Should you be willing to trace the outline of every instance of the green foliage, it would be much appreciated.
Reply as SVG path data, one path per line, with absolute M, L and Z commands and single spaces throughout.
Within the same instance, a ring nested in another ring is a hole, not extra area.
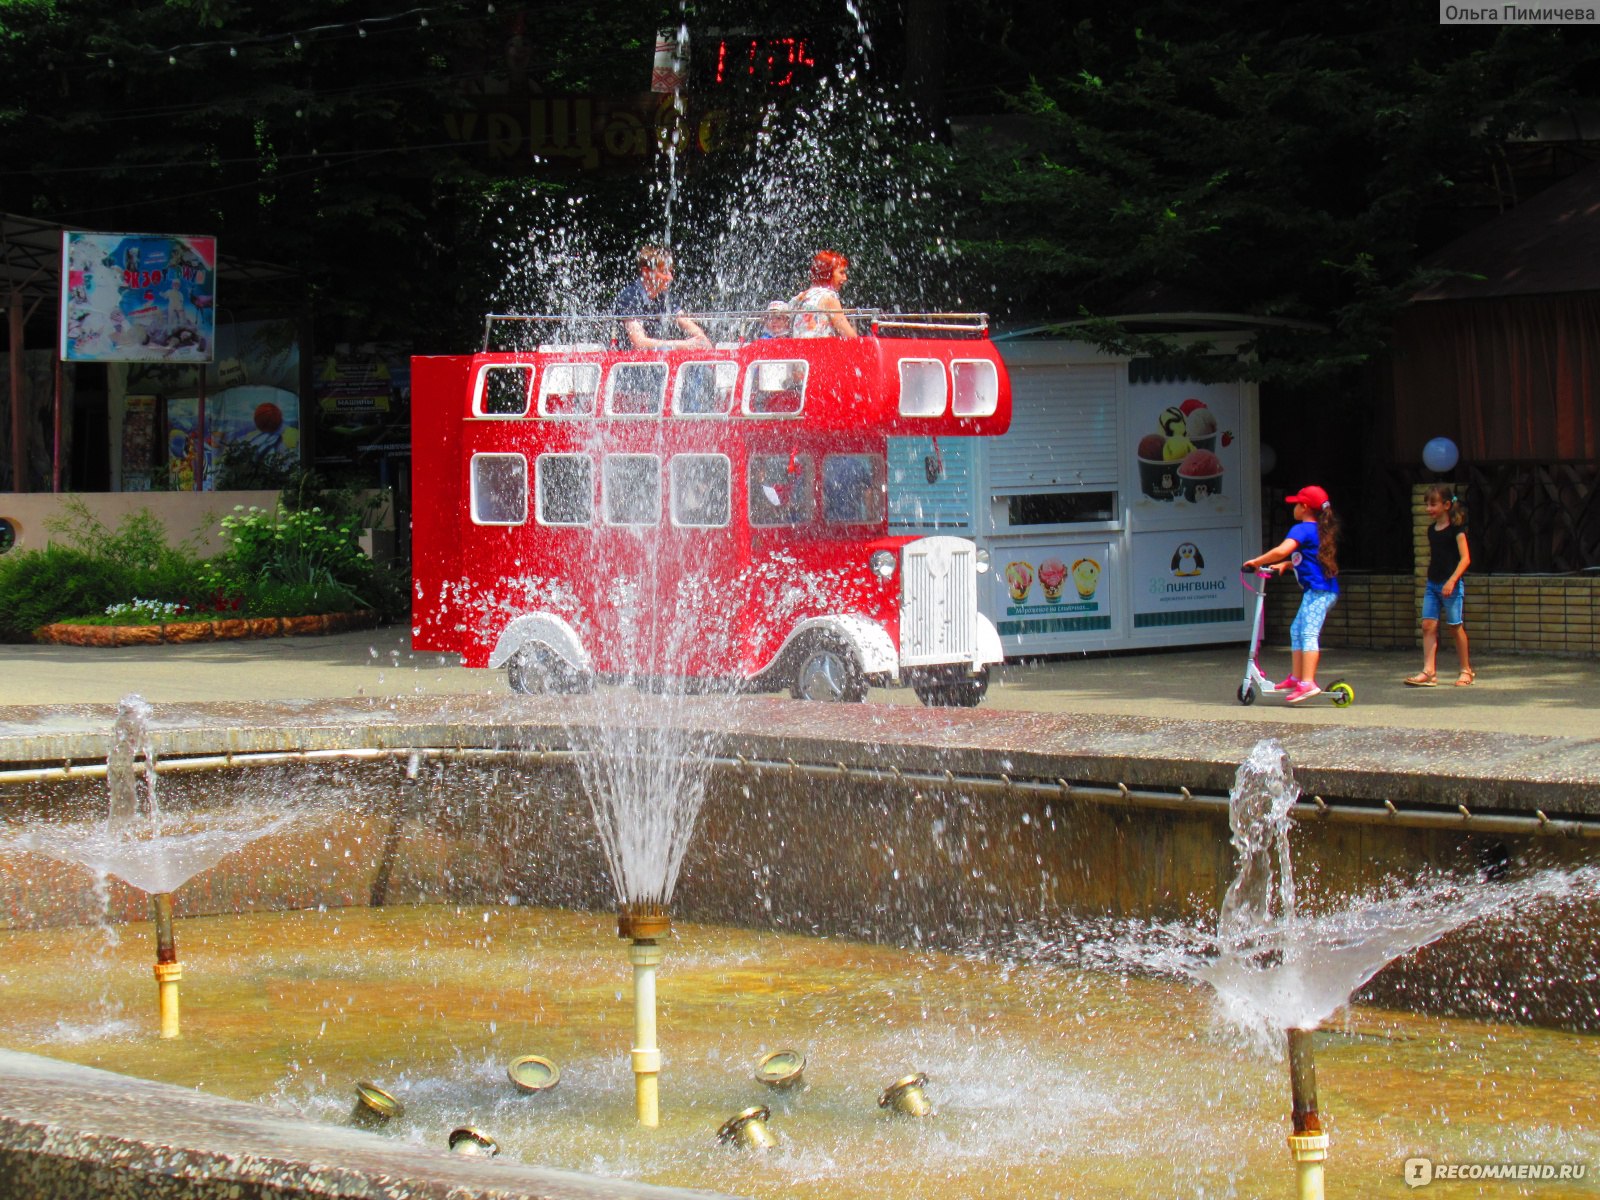
M 299 462 L 298 453 L 261 446 L 243 441 L 228 442 L 223 448 L 216 469 L 215 489 L 219 491 L 242 490 L 275 490 L 289 482 L 296 472 Z
M 69 546 L 51 545 L 43 549 L 14 551 L 0 557 L 0 638 L 12 642 L 31 642 L 33 630 L 72 615 L 100 611 L 107 605 L 133 593 L 135 572 L 128 568 Z
M 63 515 L 48 522 L 47 526 L 58 540 L 91 556 L 133 571 L 159 573 L 179 573 L 193 570 L 198 564 L 192 537 L 176 547 L 169 546 L 165 526 L 149 509 L 141 508 L 126 515 L 118 526 L 112 528 L 96 517 L 81 498 L 69 495 L 62 501 Z
M 221 522 L 221 532 L 230 544 L 227 551 L 207 565 L 209 582 L 219 593 L 239 597 L 247 614 L 287 616 L 371 608 L 389 617 L 403 613 L 409 601 L 408 580 L 395 570 L 376 566 L 361 549 L 357 538 L 370 516 L 369 505 L 336 490 L 331 493 L 346 512 L 340 518 L 329 515 L 318 504 L 302 509 L 281 508 L 275 511 L 239 507 Z
M 359 527 L 354 520 L 330 521 L 319 508 L 293 511 L 238 507 L 221 521 L 221 534 L 230 543 L 226 552 L 208 564 L 211 581 L 222 590 L 255 596 L 263 586 L 309 587 L 356 598 L 371 580 L 373 567 L 357 542 Z

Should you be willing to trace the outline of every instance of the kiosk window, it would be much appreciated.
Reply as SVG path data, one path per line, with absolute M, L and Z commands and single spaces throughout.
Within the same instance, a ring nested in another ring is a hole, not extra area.
M 934 417 L 944 414 L 946 400 L 946 385 L 944 365 L 936 360 L 903 359 L 899 363 L 900 388 L 899 411 L 903 416 Z
M 600 365 L 593 363 L 552 364 L 545 368 L 539 394 L 539 411 L 542 416 L 593 416 L 600 377 Z
M 724 527 L 730 522 L 730 460 L 722 454 L 680 454 L 671 459 L 672 520 L 675 525 L 697 527 Z
M 536 461 L 537 507 L 536 513 L 539 523 L 547 525 L 586 526 L 592 523 L 594 503 L 592 459 L 582 454 L 542 454 Z
M 606 456 L 603 466 L 603 492 L 605 519 L 611 525 L 646 526 L 659 524 L 661 512 L 660 461 L 655 455 L 618 454 Z
M 748 500 L 749 521 L 752 526 L 765 527 L 796 525 L 810 522 L 814 515 L 814 468 L 811 455 L 754 455 L 749 459 L 748 470 L 749 493 Z
M 487 366 L 480 372 L 477 416 L 526 416 L 530 407 L 535 372 L 532 366 Z
M 874 524 L 883 521 L 885 512 L 884 459 L 874 455 L 828 455 L 823 460 L 823 513 L 825 522 L 839 524 Z
M 678 375 L 676 393 L 674 399 L 674 412 L 681 416 L 726 415 L 732 407 L 738 373 L 738 364 L 731 362 L 690 363 L 683 366 Z
M 527 517 L 527 462 L 522 454 L 474 454 L 471 461 L 471 513 L 474 523 L 484 525 L 513 525 L 525 523 Z
M 959 417 L 984 417 L 995 414 L 998 398 L 998 378 L 995 364 L 986 360 L 956 360 L 951 367 L 954 386 L 952 404 L 953 415 Z
M 787 416 L 799 414 L 803 410 L 805 388 L 808 372 L 808 362 L 799 361 L 760 361 L 752 364 L 746 374 L 745 412 L 752 415 Z
M 610 372 L 606 411 L 612 415 L 658 415 L 662 412 L 667 376 L 667 364 L 658 362 L 617 364 Z

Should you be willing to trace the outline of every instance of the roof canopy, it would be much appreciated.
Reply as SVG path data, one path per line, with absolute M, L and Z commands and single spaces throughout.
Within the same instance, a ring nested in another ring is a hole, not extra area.
M 1596 164 L 1541 192 L 1443 248 L 1424 265 L 1455 274 L 1415 293 L 1413 301 L 1482 299 L 1514 295 L 1542 295 L 1600 290 L 1600 164 Z

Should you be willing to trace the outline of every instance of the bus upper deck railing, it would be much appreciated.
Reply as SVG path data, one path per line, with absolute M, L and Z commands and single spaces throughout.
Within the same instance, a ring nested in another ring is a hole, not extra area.
M 596 350 L 609 348 L 622 337 L 623 318 L 611 313 L 559 315 L 537 314 L 489 314 L 485 319 L 482 352 L 529 351 L 554 345 L 569 349 Z M 841 313 L 859 333 L 876 337 L 960 339 L 986 337 L 989 329 L 987 313 L 888 313 L 875 309 L 844 309 Z M 796 314 L 794 310 L 763 309 L 751 311 L 684 312 L 680 314 L 698 323 L 717 344 L 742 345 L 766 336 L 788 336 L 789 323 Z

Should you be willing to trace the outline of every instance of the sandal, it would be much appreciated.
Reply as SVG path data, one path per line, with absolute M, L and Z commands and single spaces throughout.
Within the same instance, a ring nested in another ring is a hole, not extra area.
M 1475 669 L 1469 667 L 1462 669 L 1454 685 L 1460 687 L 1470 686 L 1474 682 L 1476 674 Z
M 1436 674 L 1432 672 L 1419 672 L 1414 675 L 1406 677 L 1403 682 L 1406 686 L 1417 687 L 1433 687 L 1437 686 Z

